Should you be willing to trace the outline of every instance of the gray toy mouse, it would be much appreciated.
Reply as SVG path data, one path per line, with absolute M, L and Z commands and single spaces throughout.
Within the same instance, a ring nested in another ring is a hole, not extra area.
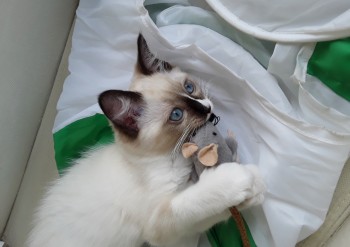
M 185 158 L 191 157 L 193 161 L 194 165 L 194 171 L 191 175 L 191 178 L 195 183 L 204 169 L 218 165 L 222 163 L 229 162 L 233 162 L 237 161 L 237 143 L 234 137 L 233 132 L 228 131 L 228 137 L 224 138 L 220 133 L 215 125 L 218 121 L 218 117 L 215 116 L 216 120 L 215 123 L 208 122 L 194 133 L 191 138 L 189 142 L 184 143 L 182 147 L 182 153 Z
M 229 131 L 226 139 L 220 133 L 215 125 L 219 122 L 219 117 L 212 114 L 210 121 L 200 128 L 191 136 L 190 141 L 183 144 L 182 149 L 182 153 L 185 158 L 189 158 L 191 157 L 194 164 L 194 168 L 191 174 L 191 181 L 197 182 L 201 173 L 206 169 L 219 165 L 226 162 L 234 162 L 238 161 L 237 149 L 238 145 L 234 137 L 233 132 Z M 229 209 L 233 218 L 235 220 L 242 239 L 243 247 L 250 247 L 250 243 L 243 219 L 241 215 L 236 207 L 230 207 Z

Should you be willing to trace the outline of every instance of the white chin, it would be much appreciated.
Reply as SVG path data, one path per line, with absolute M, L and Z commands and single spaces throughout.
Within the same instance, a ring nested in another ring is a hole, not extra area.
M 200 100 L 196 100 L 204 106 L 208 108 L 210 107 L 212 112 L 214 107 L 213 104 L 210 100 L 206 98 L 207 99 Z M 211 114 L 210 112 L 209 116 Z

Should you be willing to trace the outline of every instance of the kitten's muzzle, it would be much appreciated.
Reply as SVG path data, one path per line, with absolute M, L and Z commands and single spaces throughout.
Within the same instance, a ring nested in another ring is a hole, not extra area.
M 204 103 L 203 101 L 205 100 L 198 100 L 190 98 L 186 98 L 186 102 L 188 106 L 194 110 L 196 112 L 203 114 L 207 114 L 211 113 L 212 107 L 210 104 L 202 104 Z
M 204 106 L 202 111 L 203 111 L 204 114 L 211 114 L 212 112 L 211 106 L 205 107 L 207 106 Z
M 186 96 L 186 102 L 189 107 L 198 114 L 204 115 L 208 115 L 208 118 L 212 112 L 213 106 L 212 108 L 212 103 L 208 100 L 207 99 L 203 100 L 199 100 L 191 98 L 187 98 Z
M 203 100 L 197 100 L 204 106 L 205 110 L 204 108 L 204 113 L 207 114 L 207 121 L 213 113 L 213 108 L 214 108 L 212 103 L 209 99 L 205 99 Z

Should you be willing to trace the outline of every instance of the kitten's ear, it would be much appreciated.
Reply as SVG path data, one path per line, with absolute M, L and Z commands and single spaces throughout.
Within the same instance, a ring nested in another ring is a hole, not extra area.
M 118 131 L 131 138 L 134 139 L 136 138 L 139 132 L 139 125 L 138 120 L 142 113 L 144 106 L 144 101 L 141 94 L 135 92 L 118 90 L 109 90 L 104 92 L 99 96 L 98 101 L 101 108 L 104 113 Z
M 151 53 L 148 46 L 146 41 L 142 35 L 143 34 L 139 34 L 137 42 L 138 50 L 138 56 L 137 67 L 140 73 L 144 74 L 145 75 L 150 75 L 156 72 L 169 71 L 173 68 L 170 64 L 155 57 L 155 55 Z

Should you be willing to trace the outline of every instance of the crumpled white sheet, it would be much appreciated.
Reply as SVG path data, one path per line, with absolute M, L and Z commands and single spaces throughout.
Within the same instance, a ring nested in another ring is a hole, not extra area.
M 333 39 L 350 36 L 350 1 L 346 0 L 338 0 L 334 1 L 324 0 L 302 0 L 304 1 L 292 0 L 206 0 L 209 5 L 227 21 L 238 29 L 258 38 L 282 42 L 308 42 Z
M 71 54 L 69 58 L 69 69 L 71 73 L 66 80 L 57 108 L 58 112 L 55 123 L 54 132 L 79 119 L 101 112 L 96 102 L 97 96 L 102 91 L 113 88 L 127 89 L 131 79 L 136 61 L 136 41 L 139 31 L 143 33 L 151 48 L 159 57 L 192 73 L 208 81 L 217 114 L 222 117 L 218 127 L 224 134 L 228 128 L 234 131 L 239 143 L 239 153 L 242 163 L 254 163 L 258 165 L 268 186 L 265 203 L 261 206 L 245 211 L 244 215 L 258 245 L 264 247 L 290 247 L 316 230 L 324 219 L 342 168 L 348 156 L 350 148 L 350 132 L 346 127 L 337 129 L 337 125 L 326 126 L 319 120 L 337 116 L 338 112 L 321 111 L 322 106 L 312 95 L 305 93 L 297 86 L 297 96 L 293 98 L 296 103 L 291 105 L 290 95 L 286 95 L 275 78 L 244 49 L 227 38 L 207 28 L 196 25 L 170 25 L 159 28 L 155 26 L 143 6 L 143 1 L 81 0 L 78 9 Z M 301 114 L 301 105 L 304 112 L 318 114 Z M 295 61 L 290 61 L 290 67 L 294 68 Z

